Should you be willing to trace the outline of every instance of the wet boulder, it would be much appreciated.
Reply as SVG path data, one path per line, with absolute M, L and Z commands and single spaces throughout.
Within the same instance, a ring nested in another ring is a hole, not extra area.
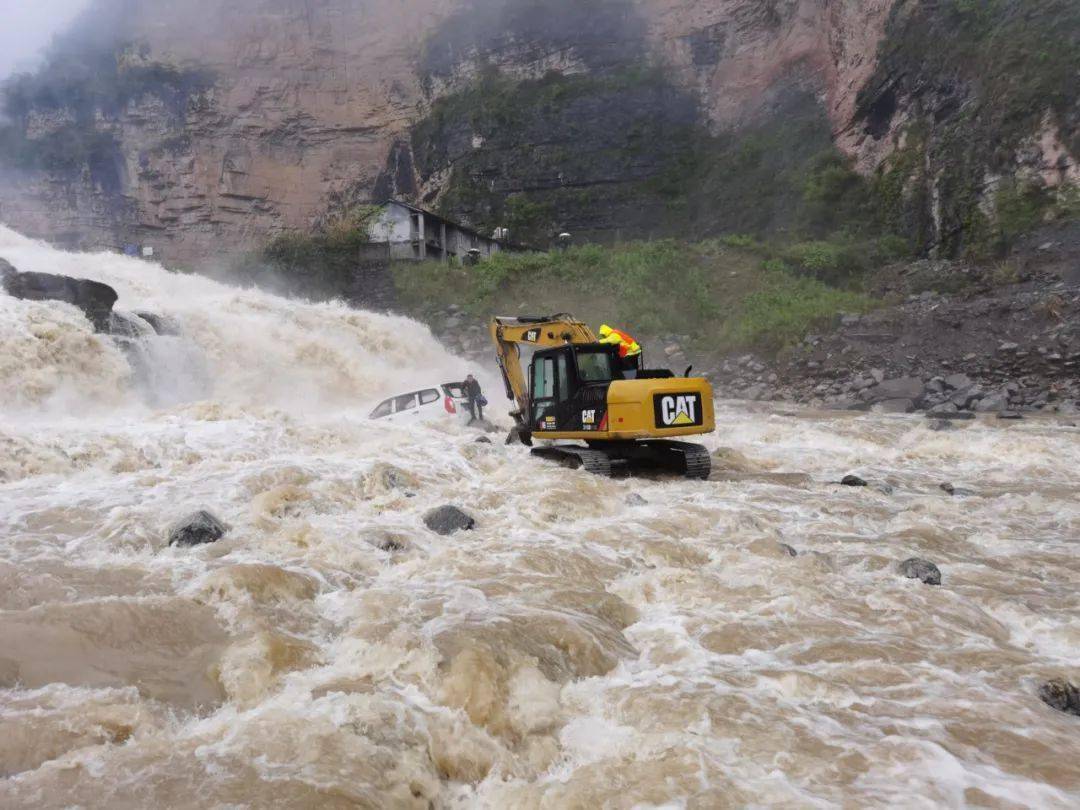
M 1009 393 L 1003 390 L 999 390 L 991 393 L 985 396 L 974 405 L 974 410 L 983 413 L 1000 412 L 1006 410 L 1009 405 Z
M 957 373 L 946 376 L 943 380 L 945 387 L 951 390 L 958 391 L 965 391 L 973 386 L 973 382 L 966 374 L 960 373 Z
M 948 418 L 958 413 L 959 408 L 949 400 L 934 406 L 928 410 L 928 416 L 940 419 Z
M 113 311 L 109 317 L 109 327 L 107 331 L 113 336 L 129 340 L 137 340 L 147 336 L 151 333 L 151 327 L 139 318 L 134 316 Z
M 1052 708 L 1064 713 L 1080 716 L 1080 690 L 1073 684 L 1062 679 L 1053 679 L 1041 685 L 1038 693 L 1041 700 Z
M 638 506 L 645 505 L 649 502 L 645 498 L 636 492 L 631 492 L 625 498 L 625 503 L 629 506 Z
M 937 419 L 932 419 L 928 426 L 929 430 L 937 432 L 957 430 L 956 424 L 948 420 L 935 418 Z
M 474 441 L 474 443 L 488 444 L 492 443 L 490 437 L 483 435 L 478 437 Z
M 51 274 L 19 271 L 5 261 L 0 264 L 0 284 L 9 295 L 19 299 L 36 301 L 53 300 L 71 304 L 82 310 L 98 332 L 109 332 L 111 325 L 112 309 L 119 296 L 109 285 L 94 281 Z
M 780 542 L 779 545 L 781 551 L 792 557 L 797 557 L 798 553 L 796 549 L 789 544 Z
M 915 409 L 915 404 L 912 399 L 900 398 L 882 400 L 876 403 L 873 408 L 876 412 L 883 413 L 898 413 L 903 414 L 912 413 Z
M 868 485 L 866 480 L 856 475 L 851 474 L 844 476 L 841 480 L 841 485 L 851 487 L 867 487 Z
M 207 510 L 199 510 L 178 522 L 170 529 L 168 542 L 169 546 L 189 547 L 216 542 L 227 533 L 230 527 Z
M 917 579 L 928 585 L 941 585 L 941 572 L 935 564 L 927 560 L 919 558 L 910 558 L 899 564 L 899 572 L 904 576 L 910 579 Z
M 146 322 L 158 336 L 176 336 L 180 334 L 180 328 L 172 319 L 158 314 L 144 311 L 138 311 L 133 313 L 139 318 Z
M 922 398 L 925 390 L 925 385 L 920 379 L 911 377 L 884 380 L 872 391 L 875 401 L 900 400 L 911 400 L 916 403 Z
M 450 505 L 443 505 L 427 512 L 422 518 L 427 527 L 438 534 L 445 536 L 450 535 L 458 531 L 468 531 L 473 529 L 476 523 L 474 518 L 456 506 Z

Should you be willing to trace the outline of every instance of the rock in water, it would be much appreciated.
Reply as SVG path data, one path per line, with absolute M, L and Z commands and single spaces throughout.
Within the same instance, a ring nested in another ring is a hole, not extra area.
M 792 557 L 798 556 L 798 553 L 796 549 L 790 545 L 785 543 L 778 543 L 782 551 Z
M 157 335 L 176 336 L 180 334 L 180 328 L 175 322 L 164 316 L 144 311 L 137 311 L 134 314 L 149 324 Z
M 928 426 L 928 429 L 936 432 L 957 430 L 956 426 L 951 421 L 942 419 L 933 419 Z
M 474 443 L 492 444 L 491 439 L 486 436 L 478 436 L 474 441 Z
M 869 485 L 865 480 L 858 476 L 850 474 L 845 476 L 840 482 L 842 486 L 856 487 L 865 487 Z
M 874 405 L 874 411 L 882 413 L 899 413 L 904 414 L 913 412 L 915 409 L 915 403 L 910 399 L 887 399 L 879 402 Z
M 1039 696 L 1042 701 L 1056 710 L 1066 713 L 1080 716 L 1080 690 L 1074 685 L 1062 679 L 1053 679 L 1041 685 L 1039 689 Z
M 433 531 L 441 535 L 446 536 L 461 530 L 467 531 L 473 529 L 475 525 L 475 519 L 454 505 L 444 505 L 431 510 L 424 515 L 423 520 L 426 526 Z
M 204 510 L 199 510 L 180 521 L 170 530 L 168 544 L 184 547 L 188 547 L 215 542 L 227 533 L 230 527 L 208 511 Z
M 649 502 L 644 497 L 637 493 L 629 493 L 625 499 L 625 503 L 630 506 L 636 506 L 645 505 Z
M 96 331 L 108 332 L 110 328 L 112 309 L 118 297 L 117 293 L 106 284 L 84 279 L 77 279 L 65 276 L 33 272 L 20 272 L 6 262 L 0 265 L 0 280 L 5 291 L 14 297 L 25 300 L 54 300 L 68 303 L 80 308 L 93 325 Z
M 911 558 L 902 562 L 899 567 L 900 573 L 907 578 L 918 579 L 929 585 L 941 585 L 941 572 L 935 564 L 927 560 L 918 558 Z

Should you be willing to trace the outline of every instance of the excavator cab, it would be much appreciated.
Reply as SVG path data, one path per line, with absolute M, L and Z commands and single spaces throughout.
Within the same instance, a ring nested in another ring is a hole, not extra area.
M 530 393 L 530 425 L 534 431 L 592 431 L 607 429 L 601 420 L 606 412 L 607 393 L 612 381 L 625 379 L 617 347 L 598 343 L 588 344 L 566 345 L 537 352 L 533 357 L 529 367 Z

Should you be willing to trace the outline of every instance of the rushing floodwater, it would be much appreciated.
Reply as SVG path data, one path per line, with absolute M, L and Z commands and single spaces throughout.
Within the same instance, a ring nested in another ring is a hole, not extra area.
M 367 408 L 380 397 L 467 371 L 415 322 L 233 289 L 122 257 L 61 254 L 0 228 L 0 255 L 20 268 L 100 279 L 117 288 L 120 308 L 166 314 L 183 328 L 180 338 L 147 338 L 142 349 L 155 373 L 137 381 L 124 354 L 69 306 L 0 300 L 0 807 L 664 808 L 877 806 L 1076 807 L 1080 802 L 1080 719 L 1056 713 L 1037 700 L 1037 685 L 1050 676 L 1080 676 L 1080 430 L 1062 423 L 982 421 L 935 433 L 920 419 L 719 406 L 713 481 L 607 480 L 551 466 L 449 423 L 410 429 L 366 422 Z M 225 540 L 193 550 L 166 547 L 169 523 L 204 506 L 233 526 Z M 442 538 L 422 527 L 423 512 L 451 501 L 476 516 L 477 530 Z M 939 589 L 897 576 L 894 564 L 915 554 L 938 562 L 945 580 Z M 851 471 L 894 490 L 849 489 L 830 484 Z M 950 498 L 937 487 L 945 480 L 973 493 Z

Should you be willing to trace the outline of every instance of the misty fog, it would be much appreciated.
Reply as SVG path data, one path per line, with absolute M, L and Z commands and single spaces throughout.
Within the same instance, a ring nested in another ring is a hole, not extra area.
M 43 50 L 54 35 L 59 33 L 90 0 L 0 0 L 0 80 L 15 72 L 32 69 L 37 63 Z

